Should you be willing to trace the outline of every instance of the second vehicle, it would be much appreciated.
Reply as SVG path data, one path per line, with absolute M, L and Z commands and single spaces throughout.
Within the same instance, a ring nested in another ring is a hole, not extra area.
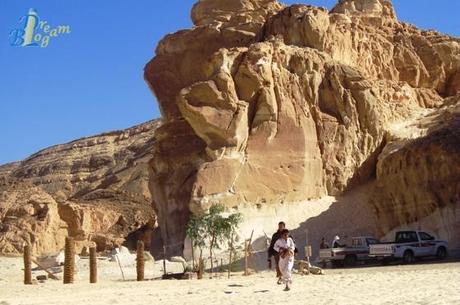
M 379 243 L 379 241 L 373 237 L 369 236 L 362 236 L 358 237 L 352 237 L 351 242 L 351 246 L 348 246 L 336 248 L 332 248 L 320 249 L 319 256 L 319 260 L 322 262 L 330 262 L 335 267 L 351 267 L 356 265 L 360 261 L 365 261 L 369 260 L 374 259 L 369 256 L 370 247 L 371 245 Z
M 443 259 L 447 257 L 448 251 L 448 245 L 446 241 L 438 240 L 428 233 L 421 231 L 400 231 L 396 233 L 394 242 L 386 243 L 374 244 L 370 246 L 370 252 L 369 256 L 373 257 L 385 262 L 392 259 L 402 259 L 405 264 L 414 262 L 416 258 L 431 257 L 436 257 L 439 259 Z

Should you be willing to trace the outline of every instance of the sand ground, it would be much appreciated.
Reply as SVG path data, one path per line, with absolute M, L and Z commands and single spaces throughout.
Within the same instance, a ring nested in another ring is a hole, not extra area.
M 187 304 L 191 305 L 216 304 L 222 305 L 227 304 L 363 304 L 460 304 L 460 263 L 422 264 L 407 266 L 396 266 L 327 270 L 325 275 L 294 276 L 292 290 L 288 292 L 282 291 L 282 286 L 276 285 L 273 272 L 261 272 L 245 277 L 236 272 L 229 280 L 225 274 L 216 279 L 192 280 L 151 280 L 143 282 L 135 282 L 135 268 L 125 268 L 126 281 L 122 281 L 120 272 L 116 263 L 100 262 L 98 270 L 100 281 L 96 284 L 88 284 L 87 261 L 79 263 L 79 273 L 74 284 L 64 285 L 59 281 L 50 280 L 36 285 L 26 286 L 22 284 L 22 260 L 18 258 L 4 258 L 0 259 L 0 305 L 39 304 L 47 305 L 128 304 Z M 146 267 L 146 277 L 152 278 L 161 275 L 160 264 L 148 263 Z

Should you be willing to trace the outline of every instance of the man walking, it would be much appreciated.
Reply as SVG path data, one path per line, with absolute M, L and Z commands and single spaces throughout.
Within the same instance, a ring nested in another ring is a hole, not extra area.
M 274 249 L 279 255 L 279 269 L 282 275 L 282 281 L 286 284 L 284 291 L 290 291 L 290 286 L 292 282 L 292 271 L 294 263 L 294 257 L 295 245 L 293 239 L 289 235 L 289 230 L 285 229 L 281 233 L 282 237 L 275 242 Z
M 281 285 L 282 283 L 282 274 L 279 267 L 279 254 L 274 248 L 275 243 L 282 237 L 282 231 L 285 230 L 285 223 L 282 221 L 278 223 L 278 229 L 272 236 L 270 245 L 268 249 L 268 257 L 269 267 L 271 270 L 272 263 L 271 258 L 273 257 L 275 261 L 276 271 L 276 276 L 278 279 L 278 284 Z

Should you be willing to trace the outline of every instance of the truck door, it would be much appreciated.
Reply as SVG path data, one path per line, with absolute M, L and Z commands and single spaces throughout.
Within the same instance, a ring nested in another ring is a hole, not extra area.
M 398 255 L 403 255 L 403 251 L 407 248 L 413 251 L 415 256 L 419 256 L 423 255 L 421 252 L 421 243 L 418 235 L 417 232 L 413 231 L 399 231 L 401 232 L 397 232 L 395 242 L 397 244 L 396 247 Z
M 362 238 L 353 238 L 352 241 L 352 245 L 353 251 L 356 255 L 358 258 L 367 257 L 368 253 L 368 250 Z
M 417 234 L 419 234 L 421 250 L 420 252 L 425 256 L 431 256 L 436 254 L 436 244 L 433 237 L 430 235 L 424 232 L 420 232 Z

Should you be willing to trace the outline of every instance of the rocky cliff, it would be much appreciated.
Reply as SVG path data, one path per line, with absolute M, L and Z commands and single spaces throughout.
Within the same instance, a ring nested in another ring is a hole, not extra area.
M 424 31 L 398 20 L 390 0 L 341 0 L 331 11 L 308 5 L 286 6 L 274 0 L 199 0 L 192 9 L 193 28 L 167 35 L 158 44 L 155 57 L 146 65 L 144 73 L 147 83 L 157 97 L 162 115 L 161 121 L 152 121 L 129 129 L 87 138 L 44 150 L 23 161 L 0 166 L 0 253 L 19 253 L 24 242 L 31 243 L 36 254 L 61 250 L 65 235 L 74 236 L 82 247 L 95 241 L 100 251 L 139 236 L 149 243 L 156 217 L 169 255 L 182 254 L 184 249 L 185 227 L 191 213 L 200 213 L 216 203 L 244 213 L 245 221 L 241 228 L 243 235 L 255 229 L 255 247 L 264 248 L 263 234 L 272 231 L 279 220 L 286 220 L 302 250 L 307 228 L 314 248 L 322 236 L 368 234 L 384 237 L 401 228 L 423 228 L 449 241 L 452 248 L 460 248 L 460 40 L 434 31 Z
M 219 202 L 232 209 L 244 205 L 265 206 L 309 200 L 313 202 L 328 195 L 341 196 L 363 184 L 369 185 L 371 196 L 366 204 L 376 216 L 375 231 L 381 236 L 395 228 L 412 224 L 438 212 L 436 225 L 427 227 L 458 245 L 458 217 L 455 213 L 460 203 L 460 185 L 458 115 L 460 80 L 460 40 L 434 31 L 425 31 L 397 20 L 396 14 L 389 0 L 341 0 L 331 11 L 307 5 L 286 6 L 272 0 L 200 0 L 192 9 L 193 28 L 165 36 L 156 49 L 156 56 L 145 66 L 145 79 L 158 100 L 164 121 L 157 131 L 157 141 L 152 154 L 150 187 L 155 190 L 153 199 L 165 242 L 174 247 L 173 252 L 181 252 L 186 223 L 190 213 L 198 213 Z
M 111 132 L 78 140 L 46 149 L 35 154 L 23 161 L 5 165 L 0 167 L 0 253 L 19 253 L 25 241 L 31 243 L 35 254 L 52 253 L 63 248 L 65 236 L 69 235 L 75 238 L 79 249 L 94 242 L 100 250 L 109 249 L 115 245 L 123 243 L 128 234 L 142 227 L 154 228 L 156 217 L 151 207 L 151 193 L 149 189 L 149 165 L 155 140 L 154 133 L 160 123 L 157 119 L 125 130 Z

